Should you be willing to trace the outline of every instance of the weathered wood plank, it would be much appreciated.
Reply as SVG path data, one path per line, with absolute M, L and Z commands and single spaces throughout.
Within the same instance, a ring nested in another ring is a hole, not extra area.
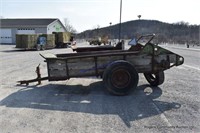
M 70 59 L 68 60 L 68 64 L 69 76 L 84 75 L 96 74 L 95 73 L 95 59 L 90 57 L 88 58 L 82 58 Z
M 50 60 L 49 59 L 48 64 L 49 77 L 53 78 L 54 77 L 63 77 L 67 76 L 66 65 L 66 61 L 64 60 Z

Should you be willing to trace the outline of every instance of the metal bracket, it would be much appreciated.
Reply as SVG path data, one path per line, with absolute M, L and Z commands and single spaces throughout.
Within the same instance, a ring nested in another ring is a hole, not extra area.
M 40 85 L 42 80 L 48 80 L 48 77 L 45 77 L 41 78 L 40 68 L 39 65 L 40 67 L 40 63 L 36 68 L 36 71 L 35 71 L 37 75 L 37 78 L 29 80 L 27 80 L 17 81 L 21 84 L 24 84 L 29 85 L 29 83 L 34 82 L 38 82 L 38 85 Z

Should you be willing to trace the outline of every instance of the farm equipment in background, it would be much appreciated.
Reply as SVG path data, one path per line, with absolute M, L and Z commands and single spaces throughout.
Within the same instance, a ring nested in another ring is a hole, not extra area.
M 55 40 L 56 48 L 66 48 L 70 45 L 74 44 L 74 35 L 73 37 L 72 33 L 68 32 L 53 32 L 53 33 L 55 36 Z
M 100 37 L 96 37 L 92 39 L 88 40 L 89 44 L 92 45 L 98 45 L 105 44 L 103 45 L 109 44 L 108 37 L 109 36 L 104 36 Z
M 184 58 L 181 56 L 163 48 L 156 45 L 150 42 L 154 37 L 154 35 L 149 35 L 145 36 L 141 36 L 136 42 L 137 43 L 133 45 L 127 50 L 112 50 L 88 52 L 77 53 L 57 54 L 58 55 L 50 54 L 41 54 L 47 64 L 48 76 L 41 78 L 38 68 L 37 66 L 37 70 L 38 78 L 30 80 L 17 81 L 21 84 L 27 84 L 38 81 L 39 85 L 41 82 L 41 80 L 57 81 L 62 80 L 68 80 L 71 78 L 95 76 L 103 78 L 104 85 L 111 94 L 118 95 L 125 95 L 129 93 L 132 89 L 136 89 L 138 83 L 139 77 L 138 73 L 143 73 L 146 79 L 152 86 L 156 86 L 161 85 L 164 81 L 164 71 L 173 67 L 181 65 L 184 63 Z M 140 44 L 138 41 L 144 37 L 150 37 L 150 38 L 145 45 Z
M 53 32 L 53 34 L 16 34 L 16 48 L 24 49 L 25 50 L 34 49 L 39 50 L 43 50 L 51 48 L 65 48 L 69 46 L 70 45 L 76 45 L 76 42 L 74 41 L 74 37 L 71 33 L 67 32 Z
M 55 35 L 53 34 L 16 34 L 16 48 L 24 49 L 25 50 L 34 49 L 39 50 L 43 50 L 51 48 L 54 48 L 55 46 Z

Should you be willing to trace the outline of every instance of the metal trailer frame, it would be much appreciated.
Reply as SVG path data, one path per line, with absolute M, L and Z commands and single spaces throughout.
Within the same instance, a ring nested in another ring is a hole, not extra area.
M 122 50 L 122 44 L 123 46 L 122 42 L 120 42 L 115 45 L 117 46 L 109 46 L 111 45 L 103 46 L 89 47 L 72 47 L 74 46 L 71 47 L 74 52 L 75 50 L 78 54 L 78 52 L 83 52 L 98 51 L 113 50 Z
M 72 53 L 62 54 L 52 55 L 54 54 L 41 55 L 45 60 L 47 62 L 48 76 L 41 78 L 40 72 L 39 70 L 39 65 L 36 72 L 38 76 L 35 80 L 29 80 L 19 81 L 20 84 L 28 84 L 32 82 L 38 81 L 38 84 L 40 84 L 42 80 L 56 81 L 61 80 L 67 80 L 71 78 L 84 77 L 95 76 L 103 78 L 104 83 L 110 93 L 117 95 L 127 95 L 131 88 L 136 88 L 138 83 L 138 73 L 144 73 L 144 75 L 147 80 L 151 85 L 156 86 L 162 84 L 164 81 L 164 71 L 172 67 L 181 65 L 184 61 L 183 57 L 161 47 L 153 44 L 150 42 L 154 37 L 156 35 L 147 35 L 145 36 L 141 36 L 137 41 L 137 43 L 135 46 L 131 46 L 128 50 L 116 50 L 96 51 L 90 52 Z M 152 37 L 148 41 L 144 46 L 139 43 L 138 42 L 140 39 L 148 36 Z

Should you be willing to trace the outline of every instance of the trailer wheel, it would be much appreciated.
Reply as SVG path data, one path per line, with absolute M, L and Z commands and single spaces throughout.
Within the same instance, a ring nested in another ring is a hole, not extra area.
M 41 50 L 41 46 L 40 45 L 36 45 L 36 50 L 39 51 Z
M 164 81 L 164 72 L 162 71 L 158 72 L 153 74 L 154 73 L 144 73 L 144 75 L 146 79 L 150 84 L 150 85 L 155 86 L 161 85 Z
M 138 74 L 135 68 L 131 64 L 126 61 L 118 61 L 114 62 L 106 68 L 103 75 L 103 79 L 105 86 L 111 94 L 118 95 L 124 95 L 128 94 L 131 90 L 131 89 L 135 89 L 137 87 L 138 81 L 139 79 Z
M 45 50 L 45 45 L 41 45 L 41 50 Z

